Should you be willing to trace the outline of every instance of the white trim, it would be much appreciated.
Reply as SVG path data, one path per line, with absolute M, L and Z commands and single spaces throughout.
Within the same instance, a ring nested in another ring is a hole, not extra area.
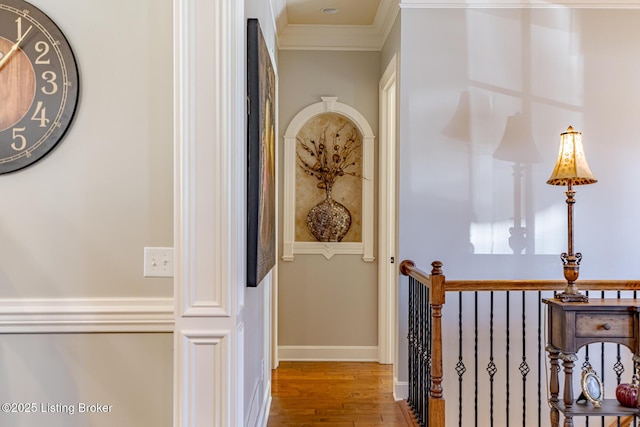
M 510 0 L 498 1 L 476 0 L 454 1 L 412 0 L 402 0 L 400 4 L 400 9 L 421 8 L 593 8 L 616 9 L 634 9 L 640 7 L 638 0 L 624 0 L 610 3 L 599 1 L 570 0 L 549 2 L 548 0 Z
M 374 163 L 374 143 L 375 137 L 369 124 L 363 115 L 353 108 L 337 101 L 338 97 L 321 97 L 321 101 L 304 108 L 291 121 L 284 135 L 284 167 L 283 228 L 283 253 L 282 260 L 287 261 L 294 261 L 294 253 L 315 254 L 322 254 L 328 259 L 337 254 L 363 254 L 363 261 L 370 262 L 376 260 L 373 253 L 374 193 L 374 182 L 375 178 Z M 362 242 L 351 243 L 345 242 L 326 243 L 322 242 L 295 242 L 295 180 L 297 164 L 296 159 L 296 137 L 299 131 L 310 118 L 326 112 L 335 112 L 348 118 L 358 127 L 363 136 L 362 181 Z
M 364 246 L 362 242 L 293 242 L 293 254 L 322 254 L 326 259 L 330 259 L 337 254 L 364 254 Z M 282 260 L 291 261 L 294 259 L 293 255 L 289 256 L 285 257 L 284 255 Z
M 0 299 L 0 333 L 5 334 L 44 333 L 145 332 L 173 332 L 174 322 L 173 298 L 89 298 L 85 299 Z
M 279 362 L 277 349 L 278 335 L 278 283 L 279 277 L 277 261 L 271 271 L 271 278 L 269 292 L 265 292 L 265 312 L 270 314 L 266 317 L 271 320 L 265 324 L 264 336 L 270 338 L 266 340 L 264 354 L 269 356 L 265 362 L 265 367 L 266 371 L 277 368 Z M 279 107 L 280 103 L 279 96 L 279 74 L 277 68 L 277 61 L 272 58 L 275 74 L 275 79 L 276 91 L 275 89 L 276 102 L 275 135 L 279 135 Z M 278 151 L 277 142 L 276 145 L 275 168 L 276 173 L 275 198 L 276 202 L 280 200 L 279 180 L 280 172 L 280 157 Z M 279 203 L 276 203 L 275 209 L 276 211 L 276 230 L 280 230 L 280 210 Z M 276 232 L 275 241 L 275 248 L 279 247 L 280 241 L 279 232 Z M 269 397 L 271 396 L 269 387 Z
M 322 25 L 288 24 L 284 28 L 278 35 L 279 50 L 333 50 L 356 51 L 377 51 L 381 50 L 383 43 L 382 37 L 380 29 L 372 26 L 338 25 Z
M 230 353 L 229 331 L 192 331 L 185 330 L 176 333 L 175 339 L 176 345 L 180 350 L 176 352 L 176 364 L 179 368 L 176 377 L 177 382 L 173 388 L 180 391 L 175 397 L 174 407 L 176 411 L 174 415 L 174 426 L 187 427 L 198 427 L 202 426 L 225 427 L 233 425 L 231 421 L 229 400 L 230 392 L 233 388 L 233 380 L 229 374 L 230 370 Z
M 394 390 L 393 392 L 394 398 L 397 402 L 398 401 L 407 399 L 409 393 L 408 392 L 408 382 L 404 381 L 398 381 L 397 378 L 394 378 Z
M 262 415 L 264 411 L 264 407 L 262 405 L 265 403 L 263 398 L 262 400 L 258 399 L 261 389 L 262 383 L 261 379 L 257 379 L 254 386 L 253 391 L 248 403 L 248 413 L 244 425 L 248 427 L 254 426 L 258 426 L 258 420 Z M 270 393 L 265 393 L 266 396 Z
M 380 116 L 379 120 L 380 126 L 379 153 L 378 248 L 378 333 L 379 363 L 395 363 L 397 343 L 396 334 L 397 327 L 396 308 L 398 277 L 398 261 L 391 263 L 391 258 L 397 259 L 397 194 L 396 181 L 397 171 L 396 167 L 397 99 L 397 55 L 393 55 L 380 81 L 379 88 Z
M 242 160 L 245 150 L 227 142 L 244 140 L 243 116 L 231 107 L 231 100 L 237 99 L 244 90 L 244 79 L 237 75 L 238 64 L 244 64 L 244 38 L 237 38 L 237 32 L 244 35 L 243 6 L 241 2 L 228 0 L 211 4 L 190 0 L 175 0 L 174 24 L 175 38 L 174 68 L 175 80 L 174 98 L 175 106 L 175 201 L 174 205 L 175 277 L 181 288 L 176 294 L 176 314 L 182 317 L 227 317 L 231 315 L 233 297 L 227 284 L 237 281 L 236 258 L 245 245 L 238 245 L 239 225 L 245 227 L 241 219 L 244 199 L 235 186 L 244 184 L 244 179 L 236 180 L 236 172 L 244 173 Z
M 281 361 L 347 361 L 374 362 L 378 360 L 378 346 L 279 346 L 278 350 Z
M 397 17 L 400 11 L 399 0 L 381 0 L 379 9 L 375 19 L 374 25 L 381 29 L 381 38 L 380 51 L 384 46 L 385 42 L 391 31 L 395 23 Z
M 242 309 L 244 290 L 244 237 L 245 155 L 244 142 L 245 37 L 244 0 L 222 0 L 211 2 L 196 0 L 174 0 L 174 243 L 175 249 L 174 300 L 175 306 L 173 406 L 173 427 L 224 427 L 241 425 L 244 418 L 243 337 Z
M 269 392 L 265 393 L 264 400 L 261 413 L 256 426 L 261 427 L 266 427 L 268 423 L 269 416 L 272 399 L 272 395 L 270 391 L 271 389 L 271 379 L 266 383 L 265 390 L 269 390 Z

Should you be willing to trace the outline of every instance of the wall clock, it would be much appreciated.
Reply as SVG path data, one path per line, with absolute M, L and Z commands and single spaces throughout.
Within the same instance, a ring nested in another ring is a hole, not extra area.
M 43 12 L 24 0 L 0 0 L 0 174 L 11 172 L 24 168 L 43 158 L 60 142 L 69 128 L 76 110 L 79 92 L 79 78 L 77 65 L 71 48 L 61 29 Z

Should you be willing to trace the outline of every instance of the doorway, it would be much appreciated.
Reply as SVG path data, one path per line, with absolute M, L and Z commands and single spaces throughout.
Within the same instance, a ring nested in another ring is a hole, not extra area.
M 397 260 L 397 226 L 396 222 L 397 198 L 396 168 L 397 136 L 397 56 L 393 55 L 380 81 L 379 91 L 380 107 L 379 167 L 378 252 L 378 293 L 379 297 L 378 332 L 379 363 L 394 363 L 394 385 L 397 381 L 397 370 L 395 364 L 397 357 L 397 319 L 396 310 L 398 275 Z

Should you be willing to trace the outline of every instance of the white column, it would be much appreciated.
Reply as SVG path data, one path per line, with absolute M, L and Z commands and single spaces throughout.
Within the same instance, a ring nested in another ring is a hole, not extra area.
M 243 327 L 239 307 L 243 305 L 244 274 L 238 272 L 244 269 L 244 164 L 243 100 L 244 86 L 244 2 L 236 0 L 174 0 L 174 13 L 175 197 L 174 219 L 175 275 L 174 427 L 241 426 L 243 417 L 243 383 L 242 379 Z

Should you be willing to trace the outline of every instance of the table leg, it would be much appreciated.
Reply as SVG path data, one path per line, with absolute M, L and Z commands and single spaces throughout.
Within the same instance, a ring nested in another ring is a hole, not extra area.
M 550 393 L 549 402 L 558 402 L 559 390 L 559 384 L 558 373 L 560 369 L 559 363 L 560 351 L 551 346 L 547 346 L 546 348 L 550 362 L 550 378 L 549 389 Z M 550 411 L 550 415 L 551 427 L 559 427 L 559 412 L 557 408 L 552 405 Z
M 563 398 L 565 406 L 564 421 L 564 427 L 573 427 L 572 412 L 572 408 L 574 399 L 572 383 L 573 383 L 572 377 L 574 364 L 577 360 L 577 357 L 575 353 L 567 353 L 562 355 L 562 358 L 564 370 L 564 389 Z

